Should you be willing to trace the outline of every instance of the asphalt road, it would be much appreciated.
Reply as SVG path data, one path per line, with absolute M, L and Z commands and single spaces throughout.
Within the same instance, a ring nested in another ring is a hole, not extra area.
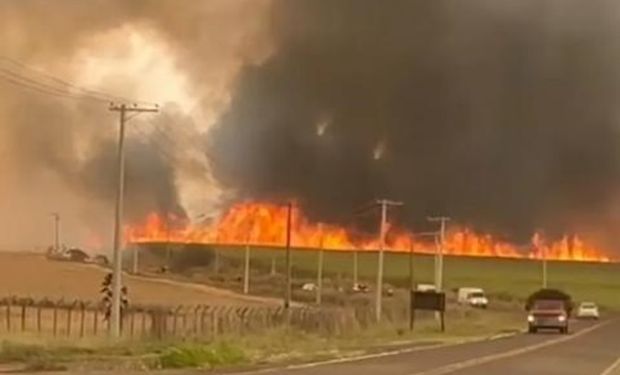
M 426 349 L 343 362 L 323 364 L 312 364 L 291 368 L 248 372 L 244 374 L 295 375 L 442 375 L 446 374 L 463 375 L 610 375 L 620 375 L 620 320 L 615 319 L 594 323 L 584 323 L 580 322 L 573 324 L 570 335 L 562 335 L 554 333 L 530 334 L 521 334 L 507 338 L 436 348 Z

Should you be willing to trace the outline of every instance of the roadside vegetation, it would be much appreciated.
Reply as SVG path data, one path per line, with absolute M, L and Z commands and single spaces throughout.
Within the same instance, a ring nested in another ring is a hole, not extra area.
M 215 369 L 220 368 L 247 368 L 288 364 L 358 355 L 406 346 L 447 344 L 471 340 L 479 340 L 522 331 L 525 327 L 525 299 L 540 286 L 540 262 L 504 259 L 445 257 L 445 283 L 449 291 L 446 318 L 446 332 L 442 333 L 432 313 L 419 312 L 416 316 L 414 331 L 409 331 L 406 308 L 408 302 L 409 270 L 408 254 L 387 253 L 385 266 L 386 284 L 395 291 L 384 298 L 386 315 L 393 315 L 386 322 L 347 332 L 324 336 L 293 329 L 278 328 L 232 335 L 223 334 L 209 341 L 197 338 L 127 341 L 112 343 L 104 339 L 61 340 L 36 337 L 5 336 L 0 345 L 0 365 L 15 364 L 20 370 L 37 371 L 120 369 L 137 370 L 187 368 Z M 168 253 L 163 246 L 141 253 L 141 272 L 147 275 L 207 284 L 240 292 L 243 284 L 243 249 L 195 247 L 185 250 L 175 249 Z M 569 263 L 549 262 L 549 286 L 568 291 L 576 301 L 591 300 L 609 309 L 620 309 L 620 301 L 615 297 L 620 284 L 615 278 L 620 266 L 613 264 Z M 323 305 L 372 309 L 374 293 L 352 293 L 353 254 L 345 252 L 325 252 Z M 252 248 L 250 294 L 280 298 L 283 293 L 284 251 Z M 304 284 L 316 282 L 317 252 L 296 249 L 293 253 L 294 297 L 296 302 L 314 304 L 316 292 L 301 289 Z M 454 289 L 466 286 L 484 288 L 490 298 L 489 309 L 482 310 L 456 304 Z M 372 287 L 376 269 L 376 253 L 359 253 L 359 281 Z M 416 283 L 432 283 L 433 257 L 418 255 L 414 258 L 414 277 Z M 219 265 L 219 273 L 213 273 L 216 257 Z M 271 268 L 275 260 L 275 273 Z
M 405 346 L 448 344 L 470 340 L 490 338 L 502 334 L 510 334 L 523 328 L 520 316 L 509 311 L 499 312 L 464 308 L 451 311 L 447 317 L 447 332 L 442 334 L 432 314 L 419 314 L 414 331 L 410 332 L 406 325 L 381 324 L 359 333 L 327 337 L 295 330 L 277 329 L 240 336 L 224 335 L 213 341 L 208 342 L 197 339 L 173 340 L 140 340 L 112 343 L 105 340 L 90 340 L 74 341 L 16 337 L 0 342 L 0 364 L 14 364 L 16 369 L 32 371 L 91 370 L 135 370 L 191 368 L 211 369 L 220 368 L 249 368 L 259 366 L 291 364 L 314 360 L 320 360 L 358 355 Z

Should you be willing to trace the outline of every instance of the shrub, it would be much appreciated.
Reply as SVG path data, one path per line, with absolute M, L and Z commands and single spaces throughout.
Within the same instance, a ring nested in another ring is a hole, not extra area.
M 225 365 L 231 365 L 243 363 L 247 361 L 247 357 L 242 350 L 225 343 L 220 343 L 211 345 L 189 344 L 179 347 L 173 347 L 162 354 L 159 359 L 161 368 L 210 368 Z

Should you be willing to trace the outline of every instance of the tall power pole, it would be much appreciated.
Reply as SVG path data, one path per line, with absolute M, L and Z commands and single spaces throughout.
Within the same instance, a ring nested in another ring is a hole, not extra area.
M 376 202 L 381 208 L 381 217 L 380 228 L 379 245 L 378 264 L 376 288 L 375 312 L 377 321 L 381 321 L 382 311 L 383 276 L 384 262 L 385 239 L 387 230 L 387 214 L 388 206 L 402 206 L 403 202 L 396 202 L 383 199 Z
M 547 250 L 546 246 L 543 246 L 542 249 L 542 286 L 545 290 L 548 286 L 547 267 Z
M 285 260 L 286 274 L 285 297 L 284 306 L 287 310 L 290 307 L 292 295 L 291 282 L 292 275 L 291 268 L 292 267 L 291 260 L 291 236 L 292 214 L 292 202 L 287 203 L 287 215 L 286 238 L 286 258 Z
M 117 105 L 113 104 L 109 107 L 110 111 L 119 112 L 120 117 L 119 126 L 119 133 L 117 153 L 117 189 L 115 211 L 113 254 L 112 308 L 110 323 L 110 333 L 113 338 L 120 338 L 121 317 L 120 310 L 121 306 L 122 266 L 122 258 L 120 252 L 123 240 L 122 236 L 124 181 L 125 175 L 124 171 L 125 167 L 124 139 L 125 137 L 125 126 L 127 119 L 127 113 L 157 112 L 159 108 L 149 108 L 141 107 L 135 104 L 130 106 L 123 104 Z M 135 258 L 135 266 L 137 266 L 137 258 Z M 137 256 L 137 249 L 134 255 Z
M 53 217 L 54 231 L 54 251 L 57 253 L 61 252 L 60 251 L 60 217 L 59 213 L 55 212 L 50 215 Z
M 450 217 L 430 217 L 427 221 L 434 222 L 440 222 L 439 240 L 436 239 L 437 244 L 435 260 L 435 287 L 437 291 L 441 291 L 443 288 L 443 257 L 445 250 L 445 237 L 446 225 L 449 220 L 450 222 Z
M 245 249 L 244 260 L 244 270 L 243 289 L 243 293 L 245 294 L 249 294 L 250 270 L 250 233 L 248 232 Z
M 354 249 L 353 254 L 353 287 L 356 288 L 359 283 L 359 253 L 357 249 Z
M 319 224 L 320 238 L 319 249 L 318 254 L 317 277 L 316 300 L 316 304 L 321 306 L 322 301 L 323 279 L 323 273 L 324 251 L 324 247 L 323 228 L 322 224 Z

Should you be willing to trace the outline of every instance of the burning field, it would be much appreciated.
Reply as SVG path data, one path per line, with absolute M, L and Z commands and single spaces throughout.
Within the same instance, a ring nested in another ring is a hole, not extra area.
M 110 250 L 117 183 L 117 116 L 108 110 L 110 100 L 159 104 L 160 112 L 133 117 L 127 129 L 124 204 L 127 242 L 171 241 L 234 245 L 249 243 L 269 247 L 283 247 L 286 235 L 286 209 L 274 203 L 291 196 L 304 204 L 295 210 L 291 229 L 293 247 L 370 251 L 378 248 L 378 219 L 359 227 L 339 218 L 361 203 L 378 197 L 406 202 L 398 219 L 393 219 L 386 238 L 389 251 L 435 252 L 434 238 L 415 236 L 424 217 L 435 213 L 452 217 L 444 248 L 449 255 L 604 262 L 619 261 L 617 230 L 620 219 L 620 157 L 617 101 L 620 85 L 615 43 L 620 27 L 609 15 L 620 12 L 620 3 L 609 1 L 584 13 L 582 0 L 566 0 L 556 7 L 532 0 L 450 2 L 415 0 L 392 0 L 389 7 L 375 0 L 337 1 L 297 0 L 217 0 L 197 2 L 109 0 L 104 13 L 80 2 L 62 2 L 57 13 L 49 14 L 43 2 L 0 1 L 0 40 L 6 48 L 0 61 L 0 167 L 4 177 L 0 192 L 0 246 L 9 250 L 49 246 L 49 211 L 62 214 L 62 241 L 68 245 Z M 229 207 L 214 221 L 197 223 L 197 212 L 214 213 L 223 207 Z
M 252 245 L 278 248 L 285 246 L 287 229 L 287 207 L 263 202 L 247 202 L 233 205 L 228 211 L 212 222 L 195 224 L 172 215 L 164 216 L 152 213 L 142 223 L 126 227 L 125 240 L 130 243 L 168 242 L 232 245 Z M 489 234 L 478 233 L 470 229 L 456 226 L 447 232 L 444 251 L 447 255 L 481 257 L 491 257 L 525 259 L 540 259 L 545 256 L 550 260 L 598 262 L 610 262 L 615 260 L 609 253 L 599 248 L 588 245 L 577 235 L 566 235 L 556 241 L 548 241 L 539 233 L 534 233 L 531 241 L 528 245 L 520 246 L 502 241 Z M 378 236 L 372 236 L 341 226 L 312 222 L 306 217 L 301 209 L 297 207 L 293 211 L 291 223 L 291 245 L 296 248 L 316 249 L 320 248 L 344 251 L 371 251 L 379 248 Z M 395 252 L 407 252 L 412 250 L 416 253 L 427 254 L 436 252 L 437 243 L 427 237 L 418 236 L 395 225 L 389 227 L 386 237 L 386 249 Z

